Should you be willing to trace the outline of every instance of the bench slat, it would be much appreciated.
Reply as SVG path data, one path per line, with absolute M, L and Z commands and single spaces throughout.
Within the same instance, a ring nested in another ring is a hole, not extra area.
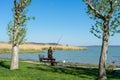
M 55 62 L 55 59 L 53 58 L 40 58 L 43 60 L 54 60 Z

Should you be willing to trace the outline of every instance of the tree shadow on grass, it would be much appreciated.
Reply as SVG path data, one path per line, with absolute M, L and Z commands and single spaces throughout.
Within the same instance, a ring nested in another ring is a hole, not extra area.
M 0 61 L 0 66 L 6 68 L 6 69 L 10 69 L 10 65 L 6 64 L 6 61 Z
M 112 79 L 113 80 L 115 79 L 120 80 L 120 74 L 114 73 L 111 71 L 107 71 L 107 77 Z
M 34 67 L 29 67 L 27 68 L 34 69 L 35 69 L 43 71 L 55 73 L 66 74 L 72 75 L 82 78 L 88 78 L 90 80 L 92 77 L 92 80 L 93 80 L 94 77 L 94 80 L 98 79 L 97 78 L 98 73 L 97 75 L 98 71 L 98 70 L 94 68 L 85 68 L 71 67 L 60 67 L 56 66 L 58 67 L 54 66 L 43 66 L 45 67 L 41 66 L 35 66 L 37 67 L 32 68 Z
M 67 74 L 76 76 L 82 78 L 86 78 L 90 80 L 92 77 L 92 80 L 95 79 L 93 80 L 97 80 L 98 73 L 98 69 L 96 68 L 87 68 L 73 67 L 60 67 L 56 66 L 58 67 L 54 66 L 43 66 L 37 65 L 37 66 L 33 68 L 34 67 L 29 67 L 27 68 L 34 69 L 35 69 L 43 71 L 56 73 Z M 110 80 L 108 79 L 112 80 L 110 79 L 115 80 L 113 79 L 118 80 L 120 79 L 120 74 L 113 74 L 112 72 L 108 71 L 107 70 L 107 74 L 108 80 Z

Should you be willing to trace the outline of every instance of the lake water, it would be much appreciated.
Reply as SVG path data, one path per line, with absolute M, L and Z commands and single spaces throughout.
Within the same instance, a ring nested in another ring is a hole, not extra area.
M 88 46 L 88 48 L 87 46 L 88 50 L 81 50 L 83 51 L 77 50 L 56 50 L 53 55 L 56 59 L 57 61 L 61 61 L 65 60 L 67 62 L 83 63 L 96 64 L 100 63 L 99 62 L 99 59 L 101 48 L 100 46 Z M 120 65 L 120 46 L 109 46 L 108 54 L 107 59 L 107 63 L 109 63 L 109 64 L 113 62 L 111 61 L 115 61 L 115 65 Z M 38 61 L 39 59 L 38 55 L 41 54 L 39 55 L 44 55 L 44 57 L 47 57 L 47 51 L 44 51 L 43 53 L 27 54 L 19 54 L 19 58 L 21 59 L 28 60 L 34 60 Z M 0 54 L 0 57 L 3 58 L 11 58 L 11 54 Z

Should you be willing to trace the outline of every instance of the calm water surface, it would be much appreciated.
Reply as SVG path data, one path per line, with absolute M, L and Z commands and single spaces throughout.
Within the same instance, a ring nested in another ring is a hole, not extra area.
M 88 48 L 87 46 L 88 50 L 81 50 L 83 51 L 77 50 L 67 50 L 69 51 L 63 50 L 56 50 L 53 55 L 56 59 L 57 61 L 61 61 L 65 60 L 67 62 L 71 62 L 84 63 L 97 64 L 99 63 L 99 59 L 101 48 L 100 46 L 88 46 Z M 116 61 L 115 62 L 116 65 L 120 65 L 120 46 L 110 46 L 108 51 L 107 62 L 108 63 L 110 64 L 112 61 Z M 19 58 L 21 59 L 30 60 L 37 60 L 37 61 L 39 60 L 38 55 L 41 54 L 39 55 L 44 55 L 44 57 L 47 57 L 47 51 L 46 51 L 43 53 L 27 54 L 19 54 Z M 11 58 L 11 54 L 0 54 L 0 57 L 3 58 Z

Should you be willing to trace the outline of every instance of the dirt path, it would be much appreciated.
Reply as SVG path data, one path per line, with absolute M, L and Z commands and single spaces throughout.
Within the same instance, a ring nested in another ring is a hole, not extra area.
M 85 65 L 81 64 L 83 65 L 76 63 L 78 64 L 74 63 L 66 63 L 58 62 L 57 65 L 57 67 L 65 67 L 63 68 L 68 67 L 81 68 L 99 68 L 96 66 L 89 66 Z M 50 63 L 39 62 L 35 61 L 22 61 L 20 62 L 25 62 L 35 64 L 39 64 L 50 65 Z

